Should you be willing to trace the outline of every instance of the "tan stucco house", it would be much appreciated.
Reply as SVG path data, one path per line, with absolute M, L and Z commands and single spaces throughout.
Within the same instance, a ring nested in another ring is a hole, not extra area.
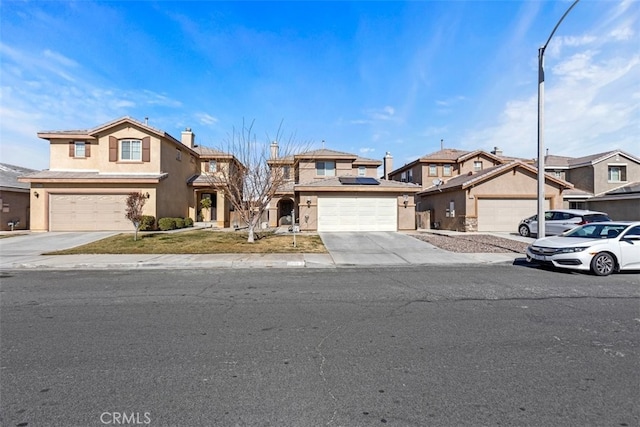
M 269 226 L 276 226 L 291 221 L 291 212 L 294 211 L 301 231 L 391 231 L 415 229 L 415 205 L 414 196 L 420 189 L 418 185 L 379 179 L 377 170 L 382 161 L 365 158 L 353 154 L 322 148 L 282 158 L 278 156 L 277 144 L 272 144 L 271 157 L 268 163 L 274 173 L 282 174 L 288 178 L 278 191 L 269 208 Z
M 537 169 L 528 161 L 504 157 L 498 148 L 490 153 L 481 150 L 469 151 L 453 149 L 443 149 L 424 156 L 419 159 L 389 173 L 389 178 L 404 181 L 418 182 L 423 189 L 417 195 L 417 212 L 428 212 L 429 226 L 436 228 L 460 231 L 515 231 L 520 220 L 536 213 L 537 207 Z M 547 208 L 562 208 L 564 192 L 572 188 L 572 184 L 562 179 L 546 175 L 545 196 Z
M 640 158 L 621 150 L 613 150 L 606 152 L 576 158 L 551 155 L 545 156 L 545 169 L 547 173 L 572 183 L 574 188 L 564 193 L 564 207 L 575 209 L 589 209 L 607 212 L 612 219 L 619 220 L 640 220 L 640 194 L 637 189 L 640 184 Z
M 188 129 L 182 133 L 182 140 L 178 140 L 165 132 L 128 117 L 124 117 L 88 130 L 75 130 L 39 132 L 38 136 L 50 142 L 50 169 L 22 176 L 19 180 L 30 184 L 31 231 L 44 231 L 131 230 L 132 225 L 125 217 L 125 199 L 130 192 L 142 192 L 148 199 L 144 207 L 144 214 L 156 217 L 189 217 L 195 220 L 198 214 L 198 200 L 205 194 L 216 198 L 215 212 L 211 218 L 222 225 L 228 225 L 228 206 L 215 192 L 204 188 L 197 183 L 214 157 L 218 154 L 227 162 L 231 158 L 222 153 L 209 153 L 195 146 L 193 133 Z

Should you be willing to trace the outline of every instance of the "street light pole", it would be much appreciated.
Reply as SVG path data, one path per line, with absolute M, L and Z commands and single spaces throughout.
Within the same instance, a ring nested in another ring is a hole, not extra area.
M 580 0 L 575 0 L 558 22 L 554 28 L 545 44 L 538 49 L 538 167 L 537 210 L 538 238 L 545 237 L 546 233 L 545 222 L 545 193 L 544 189 L 545 183 L 545 164 L 544 141 L 544 76 L 543 61 L 546 48 L 560 24 L 571 10 Z

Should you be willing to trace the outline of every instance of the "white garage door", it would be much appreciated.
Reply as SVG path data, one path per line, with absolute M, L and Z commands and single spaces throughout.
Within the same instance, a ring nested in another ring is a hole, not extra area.
M 489 232 L 496 231 L 517 232 L 518 225 L 521 220 L 537 213 L 537 199 L 502 199 L 478 198 L 478 231 L 482 231 Z M 549 200 L 546 200 L 546 209 L 549 209 Z
M 345 196 L 343 197 L 318 197 L 318 231 L 397 231 L 397 197 L 387 197 Z
M 123 194 L 108 194 L 104 195 L 94 194 L 51 194 L 50 199 L 50 222 L 49 227 L 50 231 L 94 231 L 98 230 L 131 231 L 133 226 L 130 221 L 125 218 L 126 210 L 125 202 L 127 196 Z

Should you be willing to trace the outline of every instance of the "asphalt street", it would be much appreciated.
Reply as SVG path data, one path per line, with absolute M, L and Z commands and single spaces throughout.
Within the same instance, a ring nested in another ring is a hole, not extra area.
M 418 426 L 503 425 L 534 426 L 587 425 L 635 426 L 640 424 L 640 291 L 640 275 L 624 273 L 603 278 L 582 274 L 566 274 L 517 265 L 319 269 L 271 269 L 44 271 L 17 270 L 3 274 L 1 293 L 1 424 L 5 426 L 89 426 L 120 425 L 187 426 Z

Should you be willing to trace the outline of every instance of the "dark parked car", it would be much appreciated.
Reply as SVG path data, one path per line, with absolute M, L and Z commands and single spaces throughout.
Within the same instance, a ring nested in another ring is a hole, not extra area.
M 545 235 L 559 235 L 577 226 L 593 222 L 612 221 L 606 213 L 594 211 L 573 209 L 559 209 L 545 212 Z M 518 227 L 518 231 L 521 236 L 528 237 L 538 233 L 538 229 L 537 214 L 522 220 Z

